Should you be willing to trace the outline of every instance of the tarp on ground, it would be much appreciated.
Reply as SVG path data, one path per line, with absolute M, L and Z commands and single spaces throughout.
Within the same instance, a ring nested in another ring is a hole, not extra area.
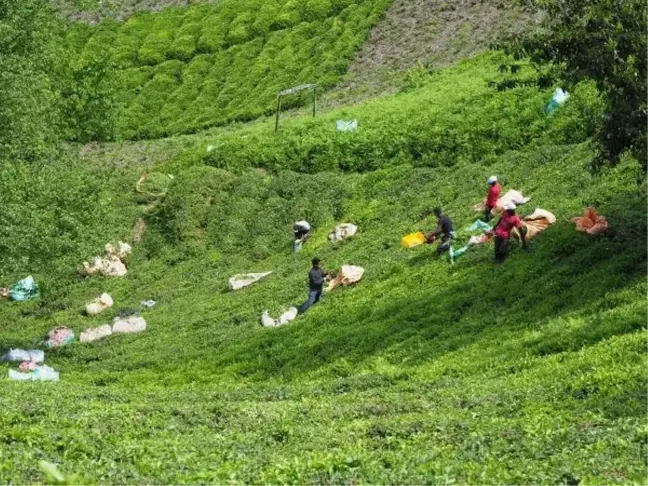
M 341 285 L 351 285 L 359 281 L 362 277 L 365 271 L 363 267 L 356 266 L 352 265 L 342 265 L 342 266 L 335 279 L 330 282 L 326 290 L 329 291 Z
M 242 274 L 238 274 L 231 277 L 228 282 L 229 288 L 231 290 L 237 290 L 248 286 L 271 274 L 272 270 L 267 272 L 255 273 Z
M 526 197 L 519 191 L 515 190 L 508 190 L 507 193 L 500 197 L 497 202 L 495 208 L 491 211 L 496 214 L 501 212 L 506 204 L 512 203 L 517 206 L 522 205 L 528 202 L 532 198 Z M 485 210 L 485 199 L 483 201 L 473 206 L 473 210 L 480 212 Z
M 146 321 L 142 317 L 133 315 L 125 318 L 116 317 L 113 322 L 112 331 L 113 334 L 122 333 L 136 333 L 143 332 L 146 328 Z
M 93 328 L 89 328 L 82 332 L 80 336 L 80 342 L 92 342 L 103 338 L 108 336 L 112 334 L 112 327 L 108 324 L 107 324 Z
M 53 348 L 63 346 L 72 343 L 74 340 L 74 332 L 69 328 L 60 326 L 51 330 L 48 334 L 48 338 L 44 345 L 49 348 Z
M 26 301 L 39 297 L 39 290 L 38 286 L 31 275 L 30 275 L 9 287 L 9 297 L 15 301 Z
M 344 239 L 349 238 L 355 235 L 357 231 L 357 226 L 353 224 L 349 223 L 344 223 L 336 226 L 335 230 L 331 232 L 328 236 L 329 240 L 334 241 L 339 241 Z
M 556 222 L 556 217 L 550 212 L 540 208 L 536 208 L 535 212 L 521 219 L 527 230 L 526 239 L 531 239 L 541 232 L 543 231 Z M 514 238 L 521 239 L 517 229 L 512 229 L 511 234 Z
M 295 307 L 291 307 L 281 315 L 278 319 L 274 319 L 268 315 L 268 311 L 264 311 L 261 318 L 262 325 L 265 327 L 278 327 L 287 324 L 292 321 L 297 317 L 298 313 L 298 309 Z
M 575 217 L 570 220 L 576 224 L 576 230 L 590 234 L 599 235 L 608 230 L 608 220 L 603 216 L 598 215 L 594 207 L 586 208 L 582 217 Z
M 83 267 L 86 275 L 102 274 L 106 276 L 112 276 L 119 277 L 124 276 L 127 272 L 123 259 L 133 250 L 129 244 L 119 241 L 116 246 L 111 243 L 105 244 L 105 256 L 101 257 L 97 256 L 92 258 L 89 262 L 83 262 Z

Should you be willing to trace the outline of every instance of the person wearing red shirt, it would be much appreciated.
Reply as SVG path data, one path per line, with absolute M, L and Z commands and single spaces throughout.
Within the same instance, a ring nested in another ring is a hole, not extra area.
M 492 210 L 496 205 L 501 193 L 501 187 L 498 181 L 496 176 L 491 176 L 488 180 L 489 189 L 485 205 L 485 213 L 484 215 L 487 222 L 491 219 L 492 215 Z
M 500 219 L 494 227 L 495 239 L 494 245 L 495 247 L 495 258 L 498 263 L 503 262 L 507 256 L 508 246 L 511 230 L 514 228 L 518 228 L 522 242 L 523 249 L 527 249 L 526 233 L 526 229 L 523 225 L 519 216 L 515 214 L 516 206 L 511 203 L 504 206 L 504 211 Z

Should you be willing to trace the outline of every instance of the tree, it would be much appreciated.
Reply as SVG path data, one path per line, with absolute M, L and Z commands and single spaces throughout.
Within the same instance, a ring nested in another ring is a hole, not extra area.
M 592 79 L 605 97 L 607 105 L 599 127 L 598 144 L 599 150 L 593 166 L 599 167 L 606 163 L 615 164 L 624 152 L 628 151 L 641 162 L 645 171 L 647 163 L 646 145 L 647 99 L 647 8 L 645 0 L 521 0 L 527 7 L 541 11 L 545 17 L 544 29 L 524 37 L 508 40 L 507 50 L 519 56 L 528 56 L 537 66 L 552 63 L 551 77 L 562 80 L 566 87 L 585 79 Z

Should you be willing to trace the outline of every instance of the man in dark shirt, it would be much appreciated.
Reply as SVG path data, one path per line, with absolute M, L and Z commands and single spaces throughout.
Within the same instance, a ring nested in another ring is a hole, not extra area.
M 311 306 L 319 301 L 327 275 L 321 267 L 319 258 L 314 258 L 312 261 L 312 267 L 308 274 L 309 282 L 309 295 L 307 300 L 303 304 L 298 307 L 298 311 L 300 314 L 308 310 Z
M 427 242 L 432 243 L 441 236 L 441 239 L 437 248 L 437 255 L 449 250 L 451 243 L 451 241 L 454 236 L 453 226 L 450 218 L 443 214 L 441 208 L 438 207 L 434 209 L 434 213 L 437 219 L 437 228 L 428 237 Z

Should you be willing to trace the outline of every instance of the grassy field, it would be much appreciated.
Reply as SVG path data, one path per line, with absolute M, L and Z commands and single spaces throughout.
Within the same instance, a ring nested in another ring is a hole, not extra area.
M 49 460 L 95 484 L 269 483 L 316 484 L 646 484 L 646 238 L 645 175 L 637 162 L 628 157 L 617 167 L 592 175 L 587 113 L 599 106 L 592 88 L 582 85 L 562 111 L 547 119 L 541 111 L 548 94 L 526 87 L 500 93 L 486 82 L 497 77 L 499 58 L 486 58 L 422 79 L 418 88 L 365 105 L 344 108 L 317 119 L 288 119 L 274 143 L 269 122 L 139 145 L 110 146 L 50 167 L 2 166 L 2 184 L 17 188 L 12 199 L 5 193 L 0 221 L 9 236 L 0 255 L 5 285 L 31 271 L 43 288 L 40 301 L 1 304 L 2 347 L 32 347 L 52 326 L 68 325 L 76 332 L 111 320 L 120 311 L 152 298 L 158 305 L 143 313 L 149 324 L 146 333 L 48 351 L 46 362 L 61 372 L 60 383 L 4 383 L 0 401 L 0 483 L 43 483 L 38 460 Z M 556 214 L 557 223 L 532 240 L 529 254 L 516 248 L 503 266 L 493 264 L 492 246 L 475 248 L 452 266 L 429 246 L 405 251 L 399 243 L 405 233 L 434 226 L 421 213 L 441 204 L 461 231 L 479 216 L 470 207 L 485 196 L 487 176 L 498 173 L 505 189 L 517 188 L 533 199 L 519 210 L 523 216 L 539 206 Z M 273 316 L 304 299 L 309 260 L 317 254 L 329 270 L 346 263 L 364 266 L 366 275 L 355 287 L 337 289 L 293 324 L 277 329 L 263 329 L 258 320 L 266 308 Z M 129 274 L 123 278 L 81 278 L 75 268 L 113 238 L 128 239 L 139 216 L 147 222 L 147 233 L 128 260 Z M 171 172 L 176 176 L 167 196 L 158 202 L 134 193 L 134 186 L 142 170 Z M 611 221 L 609 235 L 595 237 L 576 232 L 568 220 L 592 204 Z M 301 253 L 291 253 L 291 223 L 303 217 L 314 223 L 314 234 Z M 227 278 L 235 273 L 274 270 L 267 279 L 234 294 L 227 290 Z M 103 292 L 111 293 L 117 305 L 94 319 L 82 316 L 83 305 Z M 340 221 L 358 224 L 359 235 L 343 244 L 329 244 L 326 234 Z M 431 120 L 407 122 L 406 115 L 418 103 L 436 117 L 448 136 L 439 137 Z M 331 123 L 342 116 L 360 119 L 358 134 L 334 134 Z M 416 157 L 402 140 L 418 141 L 421 157 Z M 346 166 L 337 156 L 345 145 L 352 156 Z M 318 146 L 327 157 L 310 156 Z M 366 152 L 370 165 L 357 166 Z M 484 132 L 480 122 L 497 128 Z

